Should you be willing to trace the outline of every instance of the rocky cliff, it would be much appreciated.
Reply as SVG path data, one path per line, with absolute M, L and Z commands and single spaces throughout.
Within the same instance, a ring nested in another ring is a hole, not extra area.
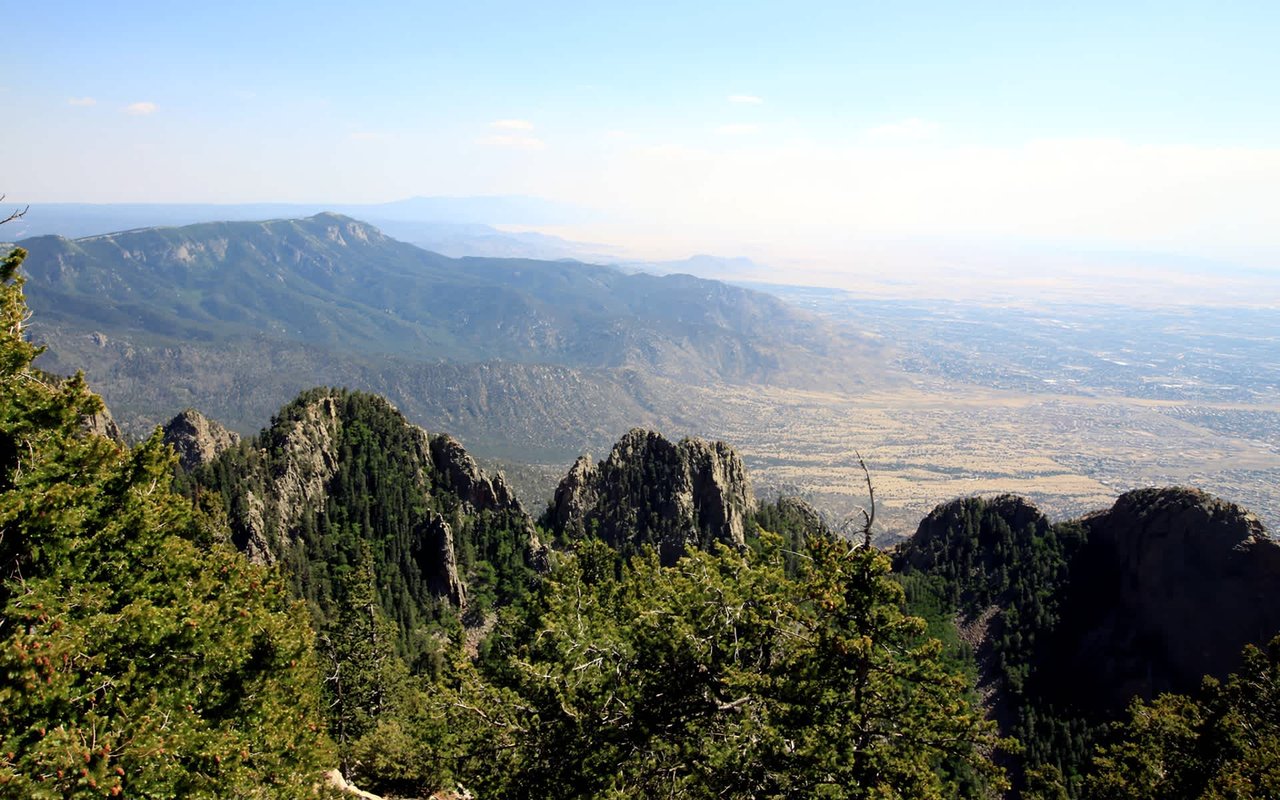
M 487 476 L 457 441 L 446 435 L 433 435 L 413 425 L 381 397 L 342 390 L 318 389 L 307 392 L 278 412 L 271 425 L 252 440 L 225 450 L 213 461 L 191 473 L 195 482 L 226 497 L 234 541 L 256 561 L 280 564 L 320 618 L 330 617 L 342 597 L 345 577 L 360 559 L 370 557 L 386 616 L 398 623 L 411 651 L 423 639 L 422 624 L 438 617 L 446 607 L 466 607 L 471 576 L 484 574 L 486 598 L 523 592 L 528 572 L 546 561 L 532 522 L 500 475 Z
M 1121 496 L 1111 508 L 1083 518 L 1054 525 L 1026 500 L 1014 497 L 958 499 L 935 509 L 896 553 L 895 564 L 918 613 L 954 613 L 961 638 L 978 660 L 978 691 L 1002 732 L 1023 742 L 1024 752 L 1007 763 L 1018 796 L 1030 772 L 1053 767 L 1067 776 L 1083 774 L 1111 724 L 1124 716 L 1133 698 L 1196 690 L 1205 674 L 1223 678 L 1238 667 L 1244 645 L 1267 643 L 1280 629 L 1280 547 L 1250 512 L 1193 489 L 1140 489 Z
M 210 463 L 224 452 L 236 446 L 240 440 L 239 435 L 207 417 L 195 409 L 187 409 L 176 416 L 162 427 L 163 440 L 174 449 L 184 470 L 191 471 Z
M 1269 538 L 1258 518 L 1245 510 L 1193 488 L 1141 489 L 1122 495 L 1111 509 L 1082 519 L 1089 542 L 1073 572 L 1078 576 L 1068 597 L 1064 633 L 1079 638 L 1063 667 L 1091 682 L 1096 692 L 1120 703 L 1133 695 L 1149 696 L 1162 691 L 1191 691 L 1205 674 L 1222 677 L 1238 667 L 1240 651 L 1246 643 L 1264 644 L 1280 631 L 1280 544 Z
M 574 538 L 595 535 L 626 553 L 647 544 L 656 546 L 664 563 L 672 563 L 690 547 L 710 547 L 715 541 L 736 547 L 743 547 L 746 516 L 754 506 L 754 497 L 739 455 L 725 443 L 688 438 L 674 444 L 656 432 L 635 428 L 615 444 L 608 458 L 593 467 L 588 456 L 580 457 L 559 485 L 545 523 L 559 535 Z
M 954 586 L 956 600 L 971 612 L 992 603 L 1004 613 L 1020 601 L 1005 590 L 1039 592 L 1052 612 L 1051 640 L 1040 656 L 1077 689 L 1085 682 L 1102 706 L 1124 705 L 1131 696 L 1193 689 L 1205 674 L 1223 677 L 1234 668 L 1245 643 L 1264 643 L 1280 631 L 1280 542 L 1270 539 L 1256 515 L 1193 488 L 1150 488 L 1125 493 L 1111 508 L 1055 527 L 1029 502 L 1012 496 L 958 500 L 935 508 L 897 555 L 899 570 L 939 574 Z
M 1027 768 L 1054 765 L 1068 775 L 1086 769 L 1096 744 L 1105 741 L 1107 724 L 1123 717 L 1132 698 L 1195 691 L 1205 674 L 1221 678 L 1238 668 L 1244 645 L 1264 643 L 1280 632 L 1280 544 L 1269 538 L 1257 518 L 1243 509 L 1190 488 L 1136 490 L 1120 497 L 1110 509 L 1054 525 L 1027 501 L 1012 496 L 955 500 L 934 510 L 896 554 L 895 563 L 920 613 L 939 608 L 954 610 L 961 637 L 977 657 L 980 693 L 1002 731 L 1023 741 Z M 1015 787 L 1022 785 L 1022 763 L 1011 764 Z

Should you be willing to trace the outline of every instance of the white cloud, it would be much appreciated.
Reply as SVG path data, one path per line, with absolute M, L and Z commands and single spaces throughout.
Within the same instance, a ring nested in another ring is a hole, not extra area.
M 632 134 L 626 130 L 614 129 L 605 132 L 604 136 L 609 139 L 624 139 L 631 138 Z
M 530 135 L 504 134 L 484 137 L 478 140 L 479 144 L 487 146 L 508 149 L 532 151 L 545 149 L 545 144 L 542 140 Z
M 349 139 L 353 141 L 367 142 L 384 141 L 390 138 L 389 134 L 371 131 L 355 131 L 349 134 Z
M 158 106 L 154 103 L 149 101 L 141 101 L 130 104 L 124 108 L 125 112 L 132 115 L 143 116 L 152 114 L 158 110 Z
M 729 103 L 756 105 L 762 104 L 764 100 L 758 96 L 745 94 L 730 94 L 727 99 Z
M 717 129 L 717 133 L 724 135 L 743 135 L 758 132 L 759 126 L 754 124 L 738 123 L 722 125 Z
M 68 104 L 72 106 L 86 107 L 96 105 L 97 102 L 95 98 L 84 96 L 86 97 L 76 97 L 68 98 Z
M 898 122 L 886 124 L 874 127 L 866 131 L 868 138 L 878 141 L 920 141 L 933 138 L 939 133 L 940 127 L 938 123 L 918 118 L 909 118 Z
M 534 129 L 534 124 L 528 120 L 518 119 L 500 119 L 490 123 L 490 127 L 502 130 L 529 131 Z

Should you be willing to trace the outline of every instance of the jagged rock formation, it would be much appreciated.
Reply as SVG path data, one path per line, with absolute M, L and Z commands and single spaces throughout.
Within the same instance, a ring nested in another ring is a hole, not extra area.
M 519 502 L 512 493 L 501 474 L 496 474 L 492 478 L 486 477 L 475 461 L 457 440 L 447 434 L 439 434 L 430 438 L 429 448 L 432 462 L 440 472 L 443 485 L 476 508 L 482 510 L 511 507 L 519 507 Z
M 285 558 L 298 538 L 298 525 L 304 515 L 318 513 L 324 508 L 328 485 L 338 469 L 338 449 L 335 444 L 341 428 L 334 396 L 321 394 L 312 398 L 300 398 L 268 429 L 261 434 L 255 448 L 262 461 L 271 466 L 259 478 L 259 487 L 244 490 L 244 513 L 232 515 L 233 530 L 242 549 L 254 560 L 263 563 L 274 563 Z
M 176 416 L 162 427 L 163 440 L 174 449 L 184 470 L 191 471 L 210 463 L 224 452 L 236 446 L 240 440 L 240 435 L 209 419 L 195 409 L 187 409 Z
M 558 487 L 545 521 L 559 535 L 574 538 L 597 536 L 622 551 L 632 551 L 645 544 L 656 545 L 663 563 L 672 563 L 691 546 L 707 548 L 714 542 L 743 547 L 746 516 L 754 506 L 754 498 L 740 456 L 725 443 L 686 438 L 675 445 L 656 432 L 634 428 L 615 444 L 609 457 L 593 467 L 588 456 L 580 457 Z
M 108 409 L 104 406 L 102 410 L 83 419 L 81 429 L 88 433 L 101 436 L 121 445 L 126 443 L 124 436 Z
M 792 496 L 782 496 L 776 501 L 775 506 L 783 518 L 791 522 L 793 526 L 811 536 L 829 536 L 834 535 L 823 516 L 809 503 L 801 498 Z
M 400 628 L 408 650 L 424 646 L 422 624 L 438 617 L 446 607 L 461 608 L 468 604 L 468 577 L 483 573 L 486 597 L 508 598 L 523 591 L 528 572 L 546 561 L 532 522 L 501 476 L 487 476 L 456 440 L 414 427 L 382 397 L 342 390 L 315 389 L 286 406 L 260 435 L 222 453 L 216 460 L 191 474 L 195 483 L 226 496 L 234 542 L 256 561 L 280 564 L 320 619 L 330 618 L 341 599 L 344 576 L 368 552 L 385 612 Z

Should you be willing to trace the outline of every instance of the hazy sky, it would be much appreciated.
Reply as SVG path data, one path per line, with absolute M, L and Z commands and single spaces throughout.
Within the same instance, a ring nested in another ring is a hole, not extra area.
M 595 223 L 565 229 L 573 235 L 639 242 L 835 252 L 848 242 L 914 237 L 1129 247 L 1280 263 L 1280 2 L 853 3 L 415 2 L 118 2 L 35 0 L 6 4 L 0 96 L 8 116 L 0 131 L 0 189 L 13 201 L 386 201 L 414 195 L 532 194 L 600 211 Z

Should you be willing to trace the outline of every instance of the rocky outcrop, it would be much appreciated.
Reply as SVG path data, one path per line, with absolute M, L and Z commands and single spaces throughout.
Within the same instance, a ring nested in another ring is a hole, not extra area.
M 187 409 L 176 416 L 162 427 L 163 440 L 174 449 L 184 470 L 190 471 L 210 463 L 227 450 L 237 445 L 240 440 L 240 435 L 206 417 L 195 409 Z
M 95 435 L 105 438 L 122 447 L 127 443 L 121 430 L 106 405 L 102 404 L 98 411 L 84 416 L 79 420 L 79 429 L 82 434 Z M 81 380 L 45 374 L 44 379 L 55 384 L 61 385 L 72 380 Z
M 457 440 L 447 434 L 430 435 L 419 429 L 428 442 L 427 448 L 433 468 L 438 490 L 448 491 L 462 501 L 471 513 L 496 513 L 516 520 L 529 564 L 539 571 L 544 571 L 549 566 L 549 550 L 540 541 L 532 519 L 507 483 L 501 471 L 488 476 Z
M 126 444 L 123 434 L 107 408 L 104 406 L 102 410 L 86 417 L 82 421 L 82 430 L 87 433 L 104 437 L 119 445 Z
M 433 435 L 411 424 L 382 397 L 343 390 L 319 389 L 306 392 L 278 413 L 270 426 L 246 446 L 223 450 L 218 468 L 192 474 L 232 497 L 228 509 L 235 543 L 257 562 L 281 564 L 301 591 L 325 617 L 341 599 L 344 567 L 368 556 L 388 618 L 398 621 L 406 637 L 421 639 L 421 622 L 436 618 L 444 606 L 466 607 L 468 571 L 487 560 L 499 594 L 548 560 L 531 521 L 501 475 L 486 475 L 457 440 L 445 435 Z M 201 427 L 199 417 L 185 427 Z
M 1082 519 L 1089 540 L 1084 558 L 1073 571 L 1081 577 L 1071 598 L 1073 630 L 1081 636 L 1072 664 L 1094 679 L 1099 691 L 1110 691 L 1115 698 L 1194 689 L 1205 674 L 1223 677 L 1236 668 L 1245 643 L 1263 644 L 1280 631 L 1280 543 L 1270 539 L 1258 518 L 1244 509 L 1192 488 L 1135 490 L 1120 497 L 1111 509 Z
M 546 521 L 553 530 L 579 538 L 586 534 L 588 516 L 596 512 L 600 497 L 596 486 L 599 476 L 589 454 L 578 457 L 557 487 Z
M 706 548 L 717 542 L 736 547 L 743 547 L 746 517 L 755 502 L 740 456 L 727 444 L 687 438 L 675 445 L 656 432 L 635 428 L 617 442 L 608 458 L 593 467 L 587 457 L 579 458 L 559 486 L 545 520 L 557 534 L 572 537 L 597 536 L 621 550 L 630 551 L 647 544 L 657 547 L 663 563 L 674 563 L 690 546 Z
M 811 536 L 829 536 L 833 535 L 826 521 L 818 510 L 802 498 L 791 496 L 783 496 L 778 498 L 775 505 L 785 518 L 792 521 L 793 526 Z
M 1206 674 L 1221 678 L 1238 669 L 1245 645 L 1265 643 L 1280 632 L 1280 545 L 1268 538 L 1257 518 L 1242 509 L 1194 489 L 1168 488 L 1129 491 L 1110 508 L 1078 520 L 1051 524 L 1030 503 L 1017 497 L 965 498 L 938 507 L 921 524 L 915 536 L 898 548 L 894 564 L 920 599 L 922 612 L 938 601 L 955 611 L 958 631 L 976 658 L 979 693 L 1001 732 L 1037 745 L 1007 762 L 1016 795 L 1026 787 L 1024 769 L 1053 764 L 1066 773 L 1088 769 L 1088 754 L 1110 724 L 1124 718 L 1134 697 L 1150 698 L 1163 692 L 1194 693 Z M 1046 719 L 1059 731 L 1071 731 L 1070 743 L 1047 732 Z M 915 582 L 921 571 L 931 580 Z
M 441 515 L 434 512 L 429 512 L 415 530 L 411 554 L 414 560 L 425 574 L 429 588 L 433 595 L 444 598 L 459 608 L 464 607 L 466 602 L 465 588 L 459 573 L 453 531 Z
M 500 472 L 488 478 L 458 441 L 447 434 L 438 434 L 429 437 L 429 449 L 431 462 L 440 475 L 442 485 L 477 510 L 491 510 L 521 508 Z
M 324 786 L 342 796 L 354 797 L 363 800 L 383 800 L 378 796 L 362 790 L 346 780 L 341 771 L 335 768 L 327 771 L 324 775 Z
M 939 506 L 920 525 L 915 535 L 898 549 L 894 566 L 900 571 L 941 575 L 953 588 L 961 609 L 961 624 L 994 609 L 995 623 L 1011 612 L 1038 644 L 1028 654 L 1035 690 L 1058 703 L 1106 719 L 1123 713 L 1132 697 L 1194 691 L 1205 674 L 1222 678 L 1237 668 L 1244 645 L 1264 643 L 1280 632 L 1280 544 L 1269 538 L 1256 515 L 1193 488 L 1150 488 L 1125 493 L 1110 509 L 1053 526 L 1033 505 L 1019 497 L 967 498 Z M 1031 612 L 1040 619 L 1028 628 Z
M 245 515 L 231 519 L 242 547 L 253 561 L 270 564 L 280 560 L 299 537 L 298 525 L 304 515 L 316 513 L 324 507 L 329 482 L 338 469 L 338 453 L 335 445 L 341 426 L 334 396 L 321 395 L 308 402 L 293 404 L 290 418 L 279 420 L 258 438 L 260 463 L 267 467 L 265 473 L 257 476 L 258 490 L 246 489 Z

